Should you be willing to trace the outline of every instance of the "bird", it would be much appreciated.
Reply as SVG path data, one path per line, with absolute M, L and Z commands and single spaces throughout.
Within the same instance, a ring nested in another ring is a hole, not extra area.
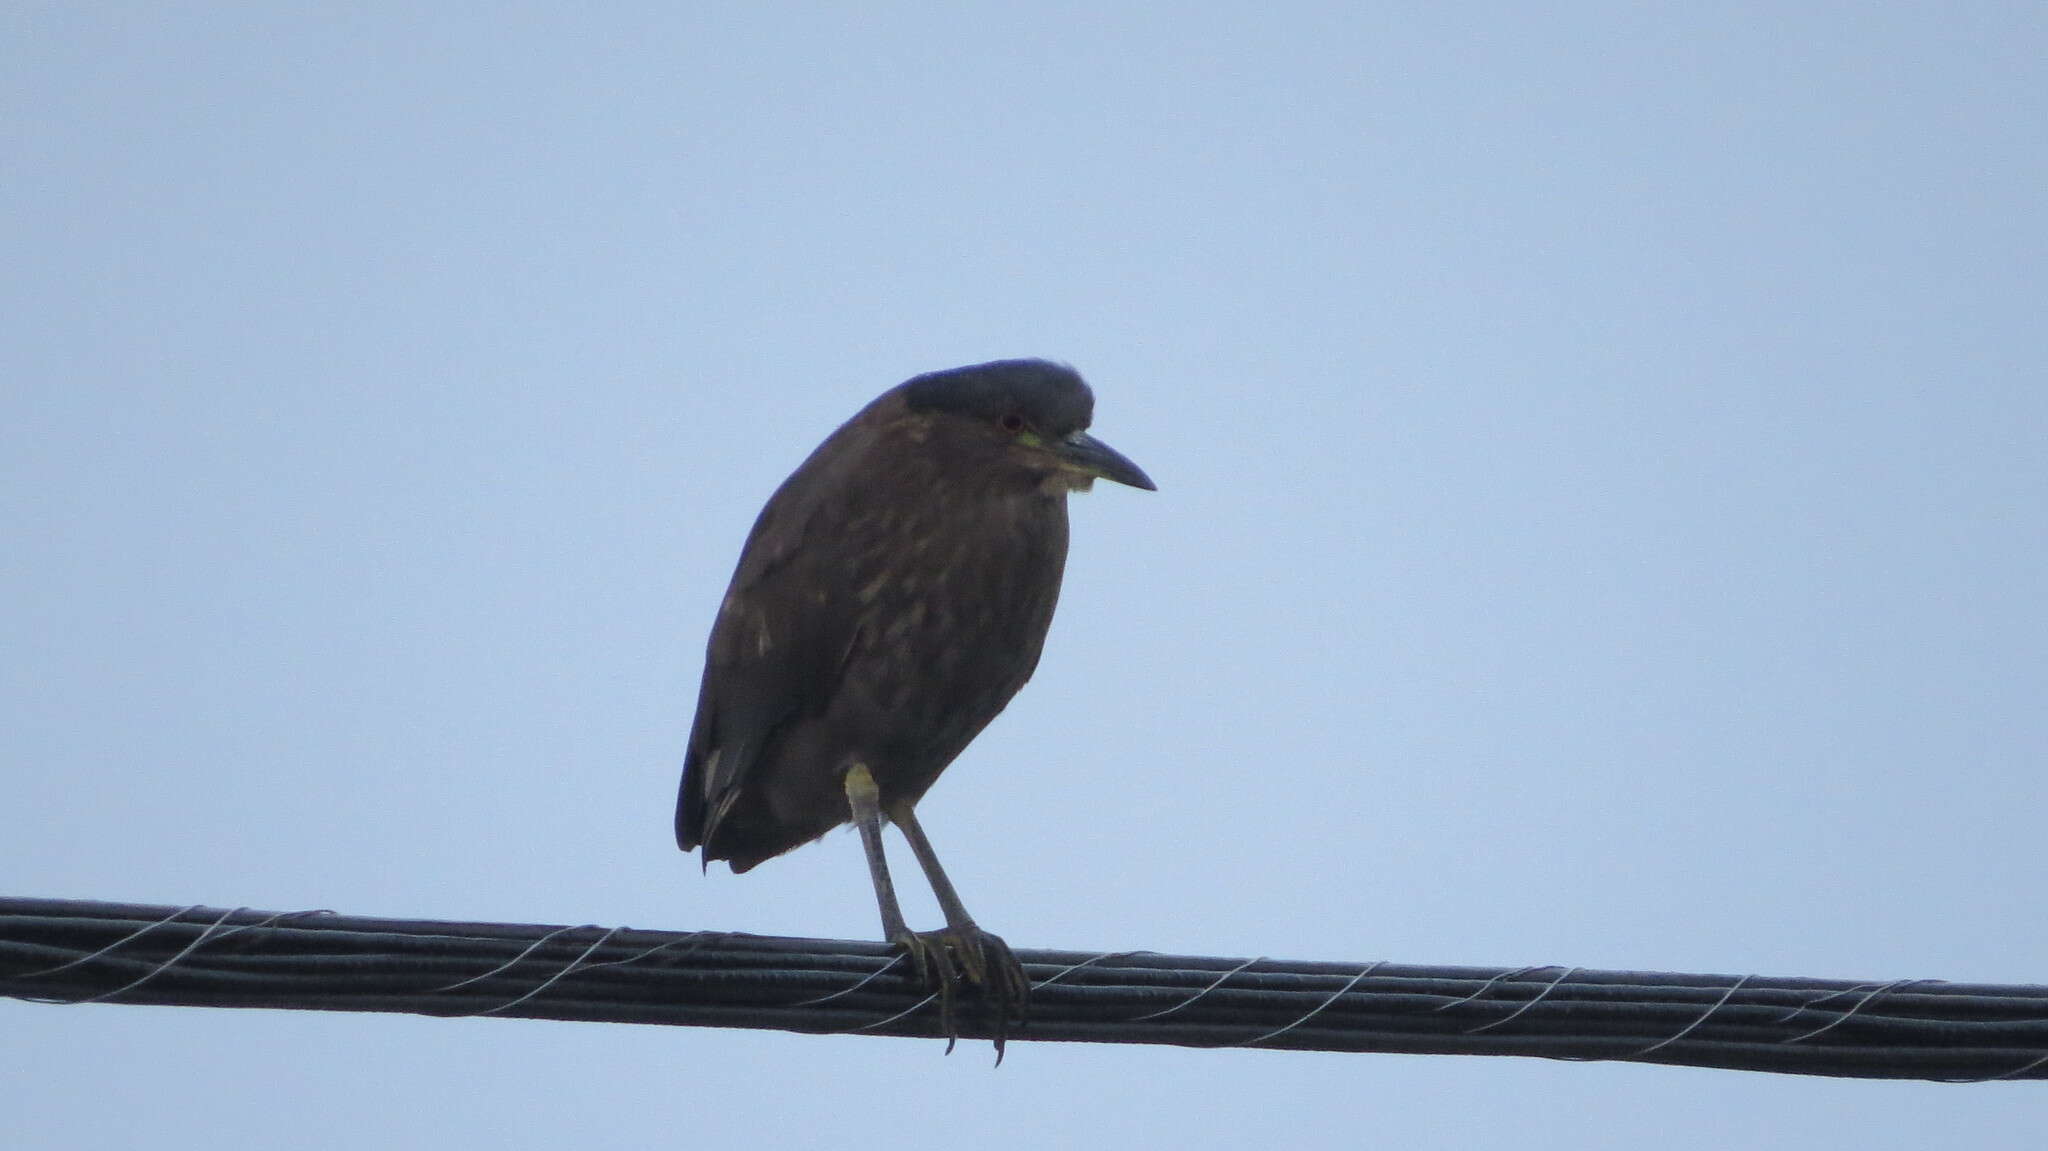
M 980 928 L 959 899 L 914 811 L 939 776 L 1027 682 L 1037 667 L 1061 588 L 1069 534 L 1066 497 L 1104 479 L 1150 492 L 1157 487 L 1138 465 L 1090 434 L 1094 393 L 1075 369 L 1036 358 L 1000 360 L 917 375 L 881 394 L 826 438 L 771 496 L 751 529 L 712 628 L 678 796 L 674 831 L 679 848 L 743 873 L 851 821 L 858 828 L 886 939 L 909 957 L 917 978 L 938 995 L 950 1050 L 955 986 L 974 988 L 994 1012 L 998 1058 L 1008 1019 L 1022 1019 L 1030 983 L 1006 942 Z M 895 895 L 881 836 L 886 823 L 900 829 L 932 888 L 947 926 L 923 933 L 910 931 Z

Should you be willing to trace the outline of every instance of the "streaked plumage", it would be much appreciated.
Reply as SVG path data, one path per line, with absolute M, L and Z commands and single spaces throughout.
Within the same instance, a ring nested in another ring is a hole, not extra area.
M 1090 390 L 1072 370 L 1039 360 L 1011 360 L 927 374 L 887 391 L 827 438 L 769 499 L 749 537 L 711 634 L 677 810 L 677 842 L 742 872 L 854 818 L 847 773 L 857 763 L 872 773 L 880 811 L 918 841 L 911 809 L 947 766 L 1032 676 L 1057 602 L 1068 541 L 1066 496 L 1102 477 L 1149 489 L 1144 472 L 1085 433 L 1094 406 Z M 904 934 L 883 870 L 875 874 L 887 933 Z M 945 945 L 958 950 L 974 927 L 954 898 Z M 871 866 L 880 868 L 877 818 L 869 851 Z

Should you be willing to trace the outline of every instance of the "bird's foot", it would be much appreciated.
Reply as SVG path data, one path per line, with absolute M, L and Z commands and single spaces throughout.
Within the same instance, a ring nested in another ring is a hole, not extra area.
M 1011 1021 L 1023 1025 L 1030 989 L 1029 979 L 1007 944 L 1001 938 L 971 924 L 921 933 L 901 932 L 890 941 L 907 952 L 919 980 L 939 998 L 942 1028 L 947 1037 L 949 1054 L 958 1038 L 954 998 L 961 985 L 971 985 L 991 1011 L 993 1039 L 999 1065 Z

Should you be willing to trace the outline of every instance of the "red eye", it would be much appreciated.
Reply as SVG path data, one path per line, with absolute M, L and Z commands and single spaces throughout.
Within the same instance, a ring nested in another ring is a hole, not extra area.
M 1014 433 L 1022 430 L 1025 424 L 1023 417 L 1015 412 L 1003 416 L 1000 422 L 1002 427 L 1006 430 Z

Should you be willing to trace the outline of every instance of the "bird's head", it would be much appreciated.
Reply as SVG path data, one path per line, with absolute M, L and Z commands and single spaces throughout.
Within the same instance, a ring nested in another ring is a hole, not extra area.
M 1010 463 L 1042 477 L 1054 489 L 1087 491 L 1097 477 L 1150 491 L 1157 487 L 1138 465 L 1086 432 L 1092 418 L 1093 396 L 1087 384 L 1071 368 L 1034 358 L 997 361 L 925 374 L 902 384 L 903 401 L 910 412 L 934 417 L 934 434 L 985 447 Z

